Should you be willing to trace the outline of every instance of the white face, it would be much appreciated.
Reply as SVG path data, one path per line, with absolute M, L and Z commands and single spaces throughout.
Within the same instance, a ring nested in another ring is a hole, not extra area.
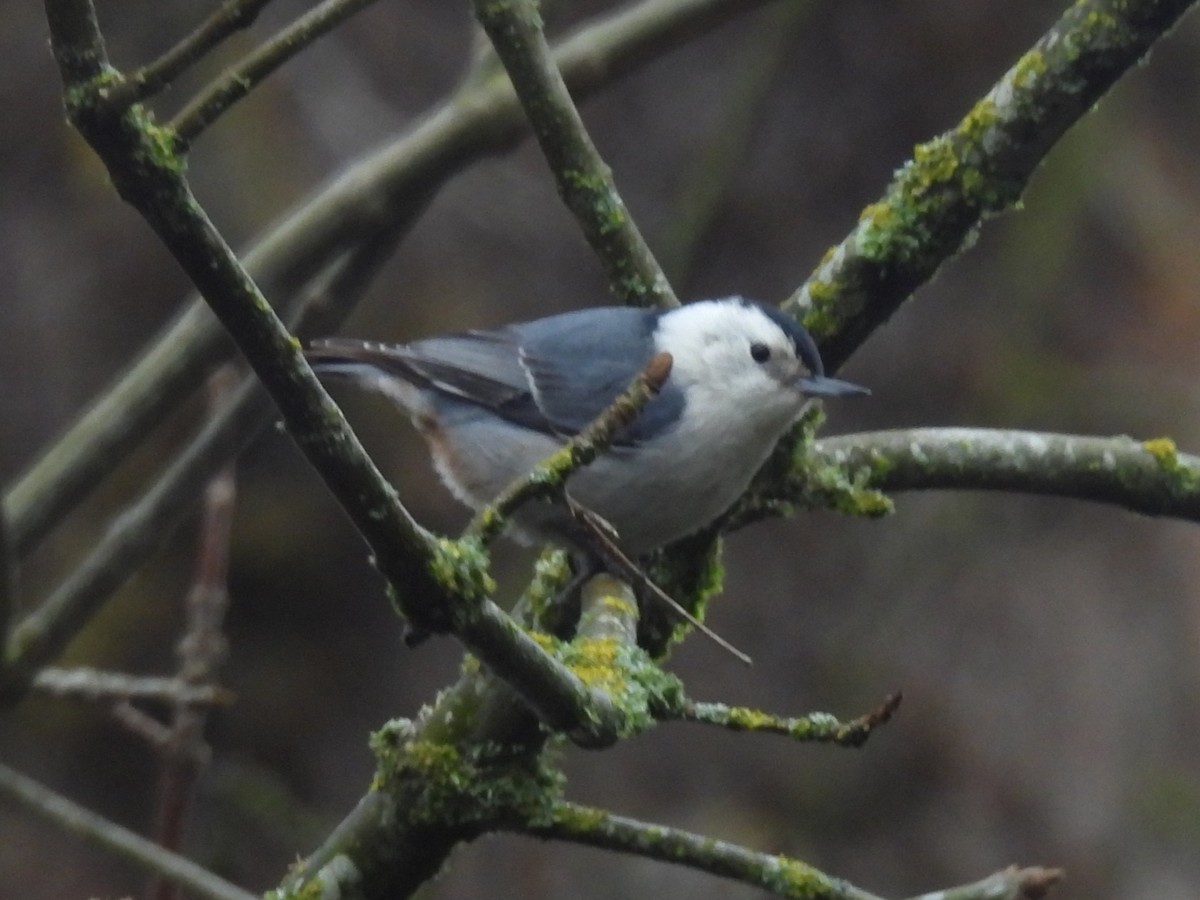
M 759 309 L 734 301 L 705 301 L 676 310 L 660 319 L 657 336 L 659 348 L 672 353 L 674 362 L 670 378 L 701 406 L 731 421 L 760 421 L 764 427 L 783 427 L 797 415 L 805 402 L 797 381 L 808 373 L 787 334 Z

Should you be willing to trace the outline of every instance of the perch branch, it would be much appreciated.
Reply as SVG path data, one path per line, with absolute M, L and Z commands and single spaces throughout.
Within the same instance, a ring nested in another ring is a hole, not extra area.
M 626 390 L 605 410 L 560 449 L 537 465 L 532 471 L 514 481 L 491 503 L 478 512 L 467 526 L 464 536 L 475 537 L 487 545 L 502 532 L 513 515 L 528 501 L 561 495 L 570 476 L 592 462 L 608 448 L 621 431 L 631 425 L 650 401 L 660 393 L 669 376 L 672 363 L 671 354 L 663 352 L 653 356 Z

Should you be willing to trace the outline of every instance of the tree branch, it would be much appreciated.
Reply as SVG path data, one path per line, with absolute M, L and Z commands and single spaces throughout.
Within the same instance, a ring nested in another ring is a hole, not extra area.
M 540 838 L 562 840 L 676 864 L 761 888 L 777 896 L 810 900 L 881 900 L 844 881 L 833 878 L 802 862 L 785 856 L 758 852 L 733 843 L 671 827 L 649 823 L 565 801 L 555 803 L 544 820 L 527 822 L 501 822 L 502 828 Z
M 440 186 L 473 161 L 516 145 L 528 126 L 510 86 L 500 79 L 470 85 L 435 110 L 411 131 L 342 173 L 266 234 L 245 256 L 245 267 L 268 296 L 283 299 L 356 245 L 384 232 L 399 240 Z M 201 300 L 195 299 L 121 378 L 22 476 L 4 498 L 13 548 L 21 558 L 136 444 L 178 404 L 180 397 L 197 388 L 212 366 L 230 357 L 232 345 Z M 580 28 L 557 45 L 554 58 L 577 97 L 587 96 L 679 44 L 716 27 L 735 14 L 760 6 L 767 0 L 649 0 Z M 60 16 L 59 6 L 50 5 L 47 15 Z
M 1120 77 L 1143 59 L 1155 42 L 1170 31 L 1196 0 L 1082 0 L 1072 4 L 1050 30 L 1017 62 L 955 128 L 916 148 L 913 157 L 899 172 L 881 200 L 865 208 L 854 230 L 828 253 L 807 281 L 785 302 L 784 308 L 802 320 L 818 341 L 827 370 L 835 371 L 917 288 L 931 278 L 944 261 L 968 246 L 980 223 L 1016 205 L 1036 168 L 1066 131 L 1090 111 Z
M 166 704 L 213 705 L 228 704 L 232 699 L 231 692 L 215 685 L 195 685 L 178 678 L 134 676 L 123 673 L 102 671 L 86 667 L 63 669 L 46 667 L 38 671 L 32 682 L 33 689 L 52 696 L 89 701 L 119 701 L 140 700 Z
M 17 624 L 8 638 L 0 671 L 0 703 L 19 698 L 34 671 L 54 658 L 115 589 L 124 583 L 149 555 L 159 549 L 189 511 L 189 501 L 199 493 L 217 471 L 264 427 L 270 416 L 270 403 L 258 382 L 248 381 L 212 416 L 189 445 L 142 494 L 113 523 L 80 564 L 51 593 Z M 314 324 L 324 320 L 342 304 L 350 304 L 365 289 L 373 272 L 385 260 L 391 237 L 386 233 L 338 259 L 306 289 L 296 309 L 301 323 Z
M 554 59 L 543 32 L 540 12 L 534 0 L 511 0 L 505 3 L 473 0 L 476 17 L 488 35 L 509 77 L 558 186 L 559 194 L 578 221 L 588 243 L 604 265 L 611 291 L 624 302 L 641 306 L 679 306 L 679 302 L 621 198 L 610 171 L 591 140 Z
M 204 868 L 179 855 L 166 850 L 130 831 L 78 805 L 29 778 L 0 763 L 0 792 L 59 827 L 117 855 L 146 871 L 186 887 L 189 891 L 206 900 L 255 900 L 255 896 L 220 878 Z
M 286 62 L 341 23 L 378 0 L 324 0 L 275 36 L 262 44 L 200 93 L 170 123 L 183 147 L 190 146 L 203 131 Z
M 232 34 L 250 26 L 270 0 L 225 0 L 219 8 L 201 25 L 158 59 L 132 73 L 121 87 L 114 91 L 114 102 L 126 105 L 146 99 L 160 92 L 200 59 Z
M 501 829 L 540 838 L 567 841 L 681 865 L 759 888 L 777 896 L 805 900 L 882 900 L 874 895 L 790 857 L 756 852 L 743 846 L 659 824 L 652 824 L 566 801 L 555 802 L 545 819 L 533 821 L 501 821 Z M 1037 867 L 1021 868 L 1014 866 L 977 882 L 922 895 L 911 900 L 1038 900 L 1063 878 L 1062 870 Z
M 902 699 L 898 692 L 889 696 L 876 709 L 844 723 L 828 713 L 812 713 L 799 717 L 785 717 L 742 707 L 731 707 L 721 703 L 701 703 L 688 700 L 679 706 L 668 711 L 659 720 L 675 719 L 718 726 L 737 732 L 744 731 L 780 735 L 797 741 L 827 743 L 851 747 L 861 747 L 876 728 L 887 723 L 895 713 Z
M 1143 514 L 1200 522 L 1200 457 L 1179 453 L 1171 440 L 1163 438 L 1140 442 L 1128 437 L 1095 437 L 970 428 L 926 428 L 845 435 L 816 441 L 811 451 L 818 464 L 833 465 L 866 475 L 870 487 L 885 491 L 940 489 L 996 490 L 1041 494 L 1112 504 Z M 803 474 L 786 486 L 783 499 L 793 499 L 802 488 Z

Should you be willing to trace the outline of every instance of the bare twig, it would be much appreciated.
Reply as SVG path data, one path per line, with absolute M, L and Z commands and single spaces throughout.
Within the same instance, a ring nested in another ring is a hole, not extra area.
M 178 647 L 180 680 L 190 685 L 205 686 L 213 684 L 216 669 L 226 657 L 227 643 L 222 625 L 229 601 L 227 582 L 231 532 L 236 498 L 235 467 L 229 463 L 210 482 L 205 492 L 193 584 L 187 599 L 185 633 Z M 175 703 L 167 742 L 162 748 L 156 800 L 155 837 L 160 846 L 173 851 L 180 851 L 194 784 L 202 771 L 196 760 L 204 757 L 207 708 L 184 703 Z M 231 368 L 225 367 L 215 373 L 209 384 L 209 405 L 215 412 L 229 399 L 235 376 Z M 178 886 L 160 877 L 155 879 L 150 895 L 158 900 L 174 900 L 179 897 Z
M 171 753 L 175 741 L 172 729 L 152 715 L 136 706 L 130 700 L 123 700 L 112 707 L 111 711 L 112 717 L 130 732 L 143 740 L 150 748 L 164 755 Z M 193 744 L 187 749 L 191 754 L 192 763 L 198 768 L 207 767 L 211 761 L 211 748 L 206 744 Z
M 535 0 L 513 0 L 507 3 L 474 0 L 475 16 L 487 33 L 505 67 L 557 183 L 560 196 L 577 219 L 586 238 L 604 266 L 612 293 L 624 302 L 642 306 L 679 306 L 679 301 L 624 204 L 609 170 L 595 147 L 574 104 L 542 30 L 540 10 Z
M 1012 866 L 974 883 L 923 894 L 911 900 L 1040 900 L 1065 877 L 1064 870 L 1056 868 Z
M 160 92 L 210 51 L 235 32 L 250 27 L 270 0 L 226 0 L 219 8 L 201 25 L 158 59 L 132 73 L 113 94 L 114 102 L 127 104 L 143 100 Z
M 207 423 L 184 452 L 160 476 L 113 524 L 85 558 L 59 586 L 15 627 L 5 647 L 5 667 L 0 667 L 0 698 L 11 700 L 18 697 L 34 671 L 54 658 L 94 612 L 170 534 L 189 512 L 189 502 L 223 465 L 269 421 L 270 404 L 260 386 L 249 381 L 237 389 L 229 401 Z M 391 245 L 389 235 L 385 234 L 339 258 L 308 287 L 297 306 L 302 323 L 326 320 L 338 302 L 350 302 L 368 286 L 371 275 L 384 260 Z
M 671 354 L 663 352 L 652 357 L 627 388 L 598 416 L 560 449 L 539 464 L 530 472 L 514 481 L 493 501 L 475 515 L 464 531 L 464 536 L 475 537 L 486 545 L 502 532 L 511 518 L 525 503 L 538 498 L 561 495 L 570 476 L 592 462 L 608 448 L 621 431 L 632 424 L 651 400 L 660 393 L 670 374 L 672 363 Z
M 10 532 L 5 508 L 0 507 L 0 648 L 7 641 L 11 624 L 15 616 L 17 600 L 17 557 L 13 546 L 10 541 Z M 0 684 L 3 680 L 4 658 L 0 655 Z
M 283 64 L 344 21 L 377 0 L 325 0 L 259 47 L 207 87 L 174 118 L 171 124 L 182 146 L 188 146 L 209 126 Z
M 232 701 L 232 693 L 216 684 L 195 685 L 181 679 L 147 676 L 134 676 L 123 673 L 103 671 L 86 667 L 63 669 L 50 667 L 39 670 L 32 682 L 33 689 L 51 696 L 90 702 L 136 700 L 164 704 L 185 704 L 201 706 L 225 705 Z
M 502 821 L 501 828 L 539 838 L 569 841 L 684 866 L 760 888 L 776 896 L 809 900 L 882 900 L 878 896 L 823 873 L 809 865 L 789 857 L 758 852 L 733 843 L 671 827 L 616 815 L 598 808 L 561 801 L 555 804 L 547 817 L 533 821 Z M 1063 878 L 1062 870 L 1037 867 L 1021 868 L 1014 866 L 977 882 L 922 895 L 911 900 L 1038 900 Z
M 28 809 L 66 831 L 114 853 L 150 873 L 159 874 L 177 883 L 204 900 L 255 900 L 256 896 L 237 887 L 187 859 L 164 849 L 115 823 L 80 806 L 33 780 L 0 763 L 0 793 L 18 802 Z

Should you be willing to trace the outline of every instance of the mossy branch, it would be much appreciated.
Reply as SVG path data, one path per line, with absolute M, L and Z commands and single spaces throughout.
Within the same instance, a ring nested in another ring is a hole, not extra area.
M 510 0 L 502 3 L 474 0 L 473 9 L 503 64 L 555 178 L 560 196 L 575 216 L 587 240 L 605 268 L 611 291 L 625 303 L 642 306 L 679 306 L 666 277 L 627 210 L 610 172 L 589 136 L 543 33 L 540 11 L 535 0 Z
M 1110 504 L 1146 515 L 1171 517 L 1200 523 L 1200 457 L 1179 452 L 1169 437 L 1140 441 L 1127 437 L 1097 437 L 974 428 L 924 428 L 843 435 L 819 440 L 812 446 L 811 457 L 818 465 L 835 466 L 859 478 L 868 488 L 889 492 L 944 489 L 987 490 L 1039 494 Z M 792 499 L 805 491 L 803 475 L 787 482 L 781 499 Z
M 806 282 L 784 304 L 785 309 L 801 318 L 819 343 L 826 368 L 833 372 L 922 284 L 931 279 L 943 262 L 968 246 L 983 220 L 1016 206 L 1032 174 L 1058 140 L 1093 107 L 1125 72 L 1136 66 L 1196 0 L 1078 0 L 953 129 L 915 148 L 913 158 L 900 170 L 882 198 L 864 209 L 854 230 L 828 253 Z

